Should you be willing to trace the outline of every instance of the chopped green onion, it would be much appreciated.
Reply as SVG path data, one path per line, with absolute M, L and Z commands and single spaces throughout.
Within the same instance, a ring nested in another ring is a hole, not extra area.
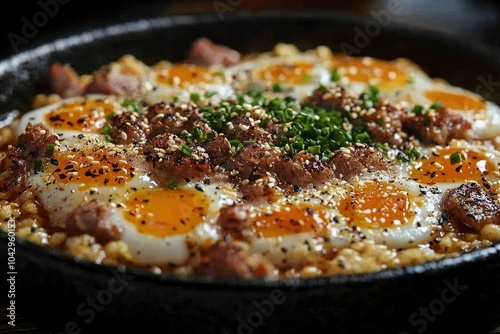
M 215 95 L 217 94 L 214 92 L 206 92 L 204 95 L 205 98 L 210 98 Z
M 132 109 L 132 110 L 138 113 L 142 113 L 143 111 L 141 107 L 139 106 L 137 102 L 131 99 L 125 99 L 124 101 L 123 99 L 122 105 L 123 107 L 128 109 L 130 106 Z
M 215 76 L 224 77 L 224 72 L 219 70 L 220 71 L 214 71 L 212 74 Z
M 319 88 L 322 92 L 326 92 L 327 91 L 327 87 L 323 84 L 320 84 Z
M 308 152 L 314 155 L 319 155 L 321 152 L 321 147 L 320 145 L 316 145 L 314 146 L 309 146 L 307 149 Z
M 461 162 L 462 160 L 466 160 L 465 159 L 464 155 L 460 152 L 455 152 L 450 155 L 450 161 L 451 165 L 454 165 Z
M 334 82 L 339 82 L 340 80 L 340 75 L 338 71 L 338 69 L 333 69 L 330 73 L 330 80 Z
M 415 105 L 413 109 L 412 108 L 412 113 L 416 115 L 421 115 L 425 113 L 425 110 L 423 106 L 421 105 Z
M 414 82 L 414 78 L 411 76 L 409 76 L 406 81 L 407 84 L 413 84 Z
M 304 74 L 302 78 L 305 83 L 308 83 L 313 80 L 314 76 L 310 74 Z
M 406 155 L 408 155 L 412 160 L 416 160 L 420 157 L 420 153 L 415 147 L 409 150 L 405 151 Z
M 193 149 L 188 146 L 183 144 L 179 149 L 180 152 L 187 156 L 191 156 L 193 152 Z
M 188 144 L 192 144 L 193 142 L 191 138 L 190 139 L 191 135 L 187 130 L 183 130 L 180 134 L 180 135 Z
M 42 159 L 36 159 L 33 164 L 33 169 L 35 173 L 38 173 L 42 171 L 43 164 L 42 163 Z
M 191 93 L 190 96 L 190 100 L 194 102 L 198 102 L 200 99 L 200 94 L 196 93 Z
M 277 93 L 282 92 L 282 88 L 280 84 L 279 83 L 275 83 L 274 85 L 273 83 L 272 90 L 273 92 Z
M 49 157 L 53 155 L 55 147 L 55 144 L 48 144 L 45 151 L 45 156 Z
M 170 180 L 168 184 L 168 188 L 171 189 L 176 189 L 178 186 L 179 185 L 175 182 L 176 181 Z
M 110 135 L 113 129 L 111 125 L 108 123 L 109 124 L 105 124 L 102 129 L 102 133 L 104 137 L 104 139 L 108 142 L 113 143 L 113 140 Z
M 429 108 L 430 109 L 437 110 L 443 107 L 442 103 L 439 101 L 437 101 L 433 103 Z

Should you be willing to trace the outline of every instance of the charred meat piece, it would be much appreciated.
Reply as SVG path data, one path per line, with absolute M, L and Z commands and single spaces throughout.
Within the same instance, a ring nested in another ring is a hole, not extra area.
M 498 201 L 484 190 L 476 183 L 468 183 L 446 191 L 440 204 L 443 213 L 447 215 L 450 221 L 458 224 L 462 224 L 479 232 L 486 224 L 500 224 L 500 205 Z
M 110 218 L 111 210 L 112 210 L 110 206 L 95 199 L 87 203 L 79 206 L 69 213 L 65 221 L 65 230 L 70 235 L 75 235 L 88 234 L 94 237 L 99 243 L 104 244 L 110 241 L 119 240 L 122 232 L 121 228 L 114 224 Z
M 217 65 L 228 66 L 236 64 L 240 59 L 240 53 L 224 45 L 217 45 L 207 38 L 200 38 L 192 44 L 187 57 L 186 62 L 189 63 L 202 66 L 210 66 Z

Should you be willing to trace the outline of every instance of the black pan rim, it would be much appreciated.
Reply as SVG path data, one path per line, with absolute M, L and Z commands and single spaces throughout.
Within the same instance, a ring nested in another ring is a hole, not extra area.
M 422 275 L 433 275 L 456 269 L 469 263 L 493 260 L 500 255 L 500 242 L 485 248 L 473 250 L 458 256 L 406 267 L 352 275 L 344 275 L 308 278 L 297 278 L 282 280 L 254 279 L 248 280 L 226 280 L 195 276 L 183 276 L 165 273 L 155 274 L 141 269 L 119 266 L 97 264 L 67 255 L 57 250 L 37 245 L 20 238 L 16 238 L 16 246 L 35 256 L 43 256 L 62 265 L 97 274 L 111 274 L 117 270 L 125 274 L 131 275 L 142 282 L 214 289 L 271 289 L 287 287 L 314 288 L 347 284 L 368 284 L 383 280 L 393 280 L 409 276 Z M 201 13 L 146 18 L 120 23 L 85 31 L 74 35 L 61 37 L 50 42 L 38 45 L 0 61 L 0 77 L 10 70 L 30 61 L 73 46 L 130 33 L 200 23 L 217 23 L 220 19 L 216 13 Z M 493 48 L 480 41 L 469 40 L 448 31 L 438 31 L 426 27 L 393 22 L 383 32 L 416 36 L 425 40 L 441 42 L 448 46 L 482 59 L 494 66 Z M 279 11 L 245 12 L 225 13 L 224 21 L 265 20 L 276 20 L 280 19 L 334 21 L 340 25 L 357 26 L 365 24 L 374 18 L 348 12 L 307 10 L 299 11 Z M 2 243 L 7 242 L 8 236 L 5 231 L 0 231 L 0 239 Z

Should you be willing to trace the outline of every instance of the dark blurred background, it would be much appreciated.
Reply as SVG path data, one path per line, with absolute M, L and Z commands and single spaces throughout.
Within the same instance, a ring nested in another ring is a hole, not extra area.
M 208 13 L 243 11 L 279 10 L 283 9 L 300 11 L 305 9 L 338 10 L 352 12 L 368 16 L 383 9 L 387 9 L 390 2 L 399 2 L 402 11 L 393 17 L 395 21 L 427 27 L 433 29 L 449 31 L 470 39 L 482 41 L 496 47 L 500 47 L 500 2 L 492 0 L 356 0 L 344 1 L 334 0 L 330 1 L 316 0 L 206 0 L 190 1 L 128 0 L 120 5 L 111 2 L 103 1 L 97 5 L 91 2 L 79 0 L 32 0 L 23 2 L 21 6 L 4 11 L 0 47 L 0 58 L 17 52 L 28 49 L 53 38 L 89 28 L 94 28 L 113 23 L 145 17 L 201 12 Z M 37 23 L 34 30 L 26 26 Z

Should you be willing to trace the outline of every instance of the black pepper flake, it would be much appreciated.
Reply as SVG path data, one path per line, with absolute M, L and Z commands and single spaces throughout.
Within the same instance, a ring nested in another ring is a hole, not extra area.
M 58 175 L 60 179 L 65 179 L 67 176 L 66 175 L 61 173 L 61 174 Z
M 306 208 L 306 212 L 310 215 L 313 215 L 314 213 L 314 211 L 310 208 Z
M 57 159 L 53 158 L 51 158 L 50 161 L 51 164 L 55 166 L 58 166 L 59 165 L 59 161 Z
M 294 191 L 296 192 L 300 192 L 302 191 L 302 187 L 300 185 L 296 184 L 294 186 Z
M 78 137 L 79 139 L 83 139 L 85 136 L 83 134 L 79 134 Z
M 196 184 L 195 187 L 196 190 L 202 192 L 204 191 L 201 185 L 200 184 Z

